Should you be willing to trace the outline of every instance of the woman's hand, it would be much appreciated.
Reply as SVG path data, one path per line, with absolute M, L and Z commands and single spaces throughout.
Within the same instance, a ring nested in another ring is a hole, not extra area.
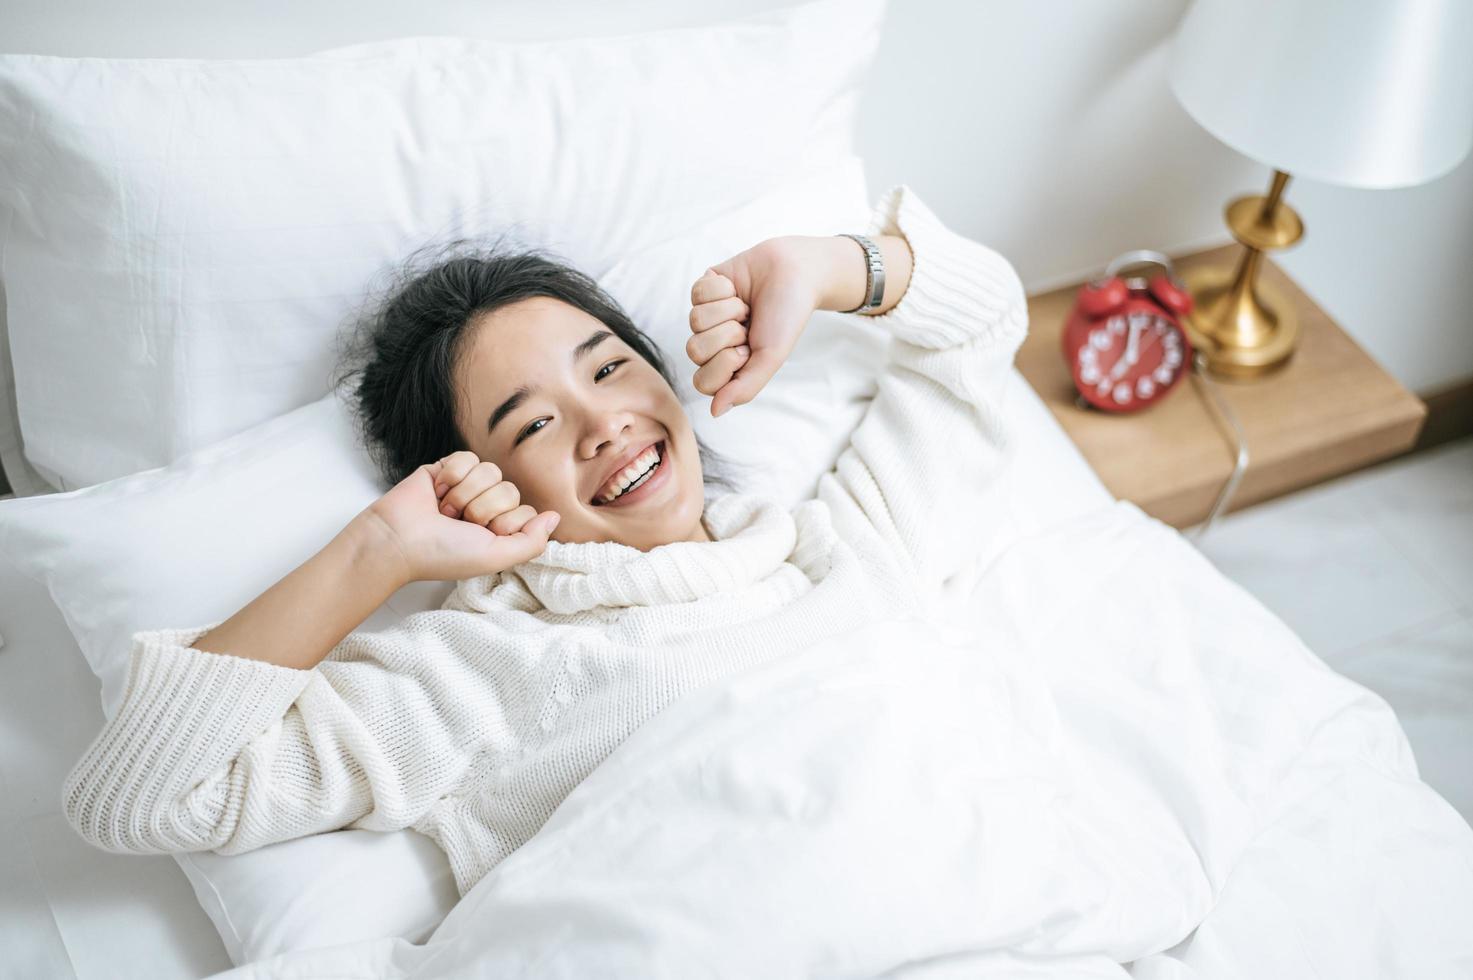
M 404 581 L 442 581 L 466 579 L 498 572 L 541 555 L 560 516 L 554 511 L 538 512 L 529 505 L 521 504 L 519 490 L 502 477 L 498 467 L 468 451 L 458 451 L 432 464 L 423 464 L 366 509 L 359 517 L 373 524 L 382 524 L 386 547 L 400 552 Z
M 753 399 L 788 357 L 810 318 L 830 294 L 836 257 L 843 257 L 833 238 L 806 236 L 788 236 L 769 239 L 714 266 L 692 285 L 690 323 L 693 333 L 686 346 L 688 356 L 698 366 L 692 385 L 703 394 L 712 395 L 711 410 L 713 417 Z
M 687 343 L 687 354 L 699 367 L 692 380 L 697 391 L 712 395 L 711 414 L 717 417 L 733 406 L 748 403 L 765 386 L 792 351 L 815 310 L 854 311 L 867 299 L 868 265 L 863 247 L 849 237 L 833 236 L 787 236 L 769 239 L 711 268 L 692 286 L 690 324 L 694 334 Z M 880 304 L 866 313 L 877 317 L 893 309 L 907 289 L 913 268 L 913 255 L 906 239 L 898 234 L 871 236 L 881 253 L 887 276 Z

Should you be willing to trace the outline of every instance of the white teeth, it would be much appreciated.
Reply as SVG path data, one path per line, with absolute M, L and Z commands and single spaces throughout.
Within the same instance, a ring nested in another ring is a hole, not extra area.
M 607 483 L 600 493 L 599 498 L 601 502 L 608 502 L 616 498 L 657 461 L 661 458 L 656 448 L 652 446 Z

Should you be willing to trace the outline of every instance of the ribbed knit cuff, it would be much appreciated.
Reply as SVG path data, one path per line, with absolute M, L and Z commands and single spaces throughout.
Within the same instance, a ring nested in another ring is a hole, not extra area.
M 211 777 L 222 774 L 247 744 L 278 722 L 313 677 L 314 672 L 194 648 L 189 645 L 220 623 L 203 626 L 134 632 L 126 691 L 115 716 L 109 720 L 69 775 L 62 794 L 65 817 L 83 838 L 105 850 L 141 853 L 198 850 L 219 845 L 216 829 L 226 809 L 227 782 L 217 779 L 203 795 L 192 794 Z
M 905 183 L 886 190 L 871 213 L 868 235 L 903 235 L 912 250 L 913 266 L 909 286 L 897 304 L 886 313 L 872 318 L 900 338 L 921 347 L 941 349 L 988 336 L 1000 343 L 1019 343 L 1027 328 L 1026 296 L 1019 278 L 1011 263 L 996 251 L 949 230 Z

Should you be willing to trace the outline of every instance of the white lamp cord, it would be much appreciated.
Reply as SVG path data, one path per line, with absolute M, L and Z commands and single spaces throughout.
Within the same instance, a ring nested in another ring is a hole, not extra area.
M 1191 373 L 1204 400 L 1213 406 L 1220 429 L 1224 421 L 1230 430 L 1236 453 L 1234 468 L 1219 494 L 1205 521 L 1190 532 L 1190 537 L 1195 541 L 1201 538 L 1225 509 L 1245 473 L 1249 460 L 1249 453 L 1245 434 L 1236 416 L 1220 395 L 1215 384 L 1208 377 L 1206 355 L 1198 351 L 1194 356 Z

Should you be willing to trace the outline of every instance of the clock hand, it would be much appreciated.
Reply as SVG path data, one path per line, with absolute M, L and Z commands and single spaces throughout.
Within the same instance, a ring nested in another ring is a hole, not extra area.
M 1140 326 L 1134 323 L 1130 325 L 1130 332 L 1127 347 L 1125 351 L 1112 368 L 1111 373 L 1111 378 L 1119 378 L 1125 369 L 1135 364 L 1138 359 L 1137 345 L 1139 336 Z

